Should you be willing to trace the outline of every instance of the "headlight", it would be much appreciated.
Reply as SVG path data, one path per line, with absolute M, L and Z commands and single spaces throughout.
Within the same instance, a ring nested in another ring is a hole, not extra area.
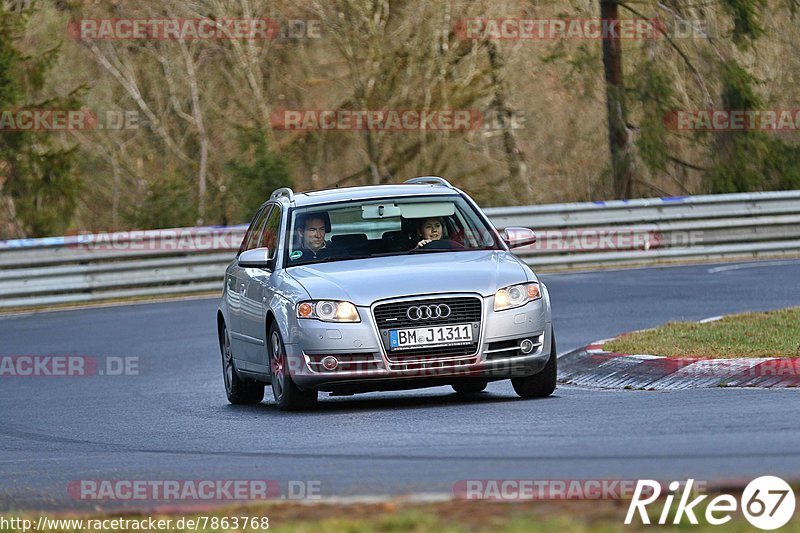
M 497 311 L 519 307 L 531 301 L 541 298 L 540 288 L 537 282 L 528 283 L 515 285 L 501 289 L 495 294 L 494 306 L 494 310 Z
M 357 310 L 354 304 L 344 301 L 309 301 L 300 303 L 297 307 L 297 318 L 306 319 L 316 319 L 327 322 L 360 322 L 360 318 Z

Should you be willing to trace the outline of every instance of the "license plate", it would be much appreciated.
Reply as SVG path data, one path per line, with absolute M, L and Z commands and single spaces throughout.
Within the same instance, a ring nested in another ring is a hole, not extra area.
M 420 347 L 430 347 L 453 346 L 463 345 L 472 343 L 473 337 L 473 329 L 471 324 L 458 324 L 456 325 L 436 326 L 416 328 L 410 328 L 394 330 L 390 330 L 389 335 L 391 349 L 398 349 Z

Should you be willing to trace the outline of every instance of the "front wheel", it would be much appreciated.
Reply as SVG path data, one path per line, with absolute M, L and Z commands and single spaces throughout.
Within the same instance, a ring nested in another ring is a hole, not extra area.
M 278 408 L 283 411 L 311 409 L 316 406 L 318 399 L 318 392 L 314 390 L 305 391 L 298 388 L 291 377 L 285 347 L 277 326 L 273 323 L 269 330 L 269 354 L 273 395 Z
M 230 339 L 230 335 L 225 325 L 223 325 L 220 337 L 220 345 L 222 356 L 223 375 L 227 399 L 231 404 L 238 405 L 251 405 L 260 403 L 263 399 L 265 386 L 259 383 L 242 380 L 238 375 L 234 365 Z
M 534 375 L 522 378 L 511 378 L 512 385 L 515 391 L 520 397 L 527 398 L 539 398 L 546 397 L 552 394 L 556 388 L 557 374 L 557 361 L 556 342 L 554 332 L 551 332 L 551 345 L 550 356 L 544 368 L 538 373 Z

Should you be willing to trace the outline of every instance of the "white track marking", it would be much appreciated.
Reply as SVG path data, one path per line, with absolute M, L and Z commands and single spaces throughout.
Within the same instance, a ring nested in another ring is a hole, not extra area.
M 736 264 L 716 267 L 707 270 L 707 273 L 714 274 L 721 272 L 752 268 L 768 267 L 773 266 L 780 266 L 796 264 L 797 260 L 782 260 L 784 261 L 761 262 Z

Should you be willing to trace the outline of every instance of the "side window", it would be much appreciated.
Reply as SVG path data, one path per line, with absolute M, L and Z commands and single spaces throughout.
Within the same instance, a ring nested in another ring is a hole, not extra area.
M 275 254 L 278 244 L 281 219 L 281 208 L 276 205 L 270 213 L 267 219 L 262 234 L 261 232 L 260 241 L 258 247 L 265 247 L 269 249 L 271 253 L 271 257 L 275 258 Z
M 257 247 L 258 240 L 265 221 L 269 213 L 272 206 L 268 205 L 261 209 L 254 218 L 246 233 L 239 251 L 240 253 Z

